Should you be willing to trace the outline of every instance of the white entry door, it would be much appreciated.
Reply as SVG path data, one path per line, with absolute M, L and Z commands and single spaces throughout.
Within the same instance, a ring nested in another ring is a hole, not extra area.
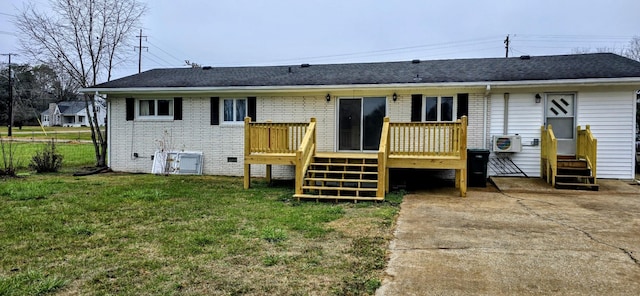
M 545 125 L 552 125 L 552 129 L 558 141 L 558 155 L 575 155 L 576 151 L 576 130 L 575 109 L 576 99 L 575 94 L 546 94 L 546 106 Z

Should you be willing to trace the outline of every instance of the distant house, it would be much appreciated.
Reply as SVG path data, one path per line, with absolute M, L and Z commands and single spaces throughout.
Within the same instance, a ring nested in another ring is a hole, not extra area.
M 391 146 L 388 159 L 383 153 L 382 165 L 400 167 L 413 165 L 412 150 L 431 145 L 432 134 L 422 135 L 423 130 L 432 127 L 417 124 L 432 124 L 442 139 L 458 139 L 439 132 L 447 125 L 464 116 L 468 123 L 463 148 L 491 149 L 493 156 L 508 157 L 509 164 L 528 176 L 542 176 L 544 165 L 541 154 L 543 138 L 541 127 L 552 123 L 557 139 L 557 155 L 579 157 L 577 127 L 590 125 L 590 130 L 597 139 L 597 173 L 600 178 L 633 179 L 634 131 L 636 91 L 640 89 L 640 63 L 614 54 L 593 54 L 504 58 L 495 58 L 318 65 L 301 65 L 254 67 L 212 67 L 173 69 L 155 69 L 87 88 L 80 91 L 107 95 L 109 113 L 109 165 L 116 171 L 149 172 L 162 135 L 168 133 L 174 150 L 203 151 L 202 171 L 206 174 L 271 176 L 270 167 L 247 170 L 248 166 L 262 161 L 261 155 L 281 146 L 294 145 L 275 154 L 273 164 L 279 165 L 273 173 L 273 177 L 291 177 L 308 169 L 306 165 L 297 173 L 289 156 L 301 142 L 296 133 L 280 131 L 279 123 L 304 123 L 315 128 L 313 151 L 333 155 L 372 157 L 382 152 L 381 138 L 394 145 L 403 134 L 396 130 L 404 123 L 416 134 L 399 146 Z M 432 159 L 429 165 L 415 167 L 453 168 L 440 163 L 449 159 L 438 151 L 421 151 Z M 340 180 L 320 180 L 308 173 L 304 184 L 349 184 Z M 259 140 L 261 129 L 269 133 L 264 138 L 266 148 L 244 147 L 250 141 Z M 381 134 L 385 116 L 391 120 L 391 133 Z M 517 141 L 517 149 L 507 150 L 503 144 Z M 505 173 L 494 169 L 488 175 L 499 175 Z M 250 117 L 250 129 L 246 129 L 245 117 Z M 441 146 L 430 149 L 451 149 Z
M 57 126 L 74 127 L 89 126 L 89 118 L 87 115 L 85 103 L 84 101 L 64 101 L 57 103 L 50 103 L 49 108 L 41 113 L 41 121 L 43 126 Z M 96 107 L 98 114 L 98 124 L 102 126 L 105 124 L 106 109 L 103 104 L 97 103 Z

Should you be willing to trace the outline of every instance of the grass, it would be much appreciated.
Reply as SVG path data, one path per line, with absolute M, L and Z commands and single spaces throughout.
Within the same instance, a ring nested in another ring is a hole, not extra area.
M 63 155 L 63 167 L 67 169 L 75 169 L 79 167 L 95 165 L 95 154 L 93 144 L 79 143 L 65 143 L 61 142 L 56 144 L 56 148 L 57 152 Z M 13 146 L 14 152 L 14 164 L 18 170 L 24 171 L 28 169 L 28 166 L 33 156 L 40 150 L 48 144 L 45 142 L 9 142 L 5 141 L 4 144 L 7 152 L 10 146 Z M 4 167 L 4 160 L 0 155 L 0 167 Z
M 258 180 L 250 190 L 242 190 L 242 180 L 238 178 L 207 176 L 164 176 L 111 173 L 84 177 L 74 177 L 63 174 L 32 175 L 25 178 L 0 180 L 0 280 L 0 295 L 78 294 L 83 295 L 178 295 L 360 295 L 373 294 L 380 285 L 386 260 L 386 249 L 403 194 L 389 194 L 386 202 L 334 203 L 292 200 L 292 187 L 270 187 Z

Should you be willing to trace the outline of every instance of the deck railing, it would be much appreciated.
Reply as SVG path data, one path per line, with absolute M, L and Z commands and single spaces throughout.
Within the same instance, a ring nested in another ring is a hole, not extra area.
M 295 181 L 295 194 L 302 194 L 303 190 L 304 176 L 312 160 L 316 153 L 316 118 L 311 118 L 310 122 L 306 128 L 305 135 L 300 144 L 296 152 L 296 163 L 295 168 L 296 172 Z
M 262 123 L 252 122 L 248 116 L 245 120 L 245 137 L 249 137 L 249 153 L 276 153 L 281 154 L 294 153 L 298 150 L 307 130 L 309 123 L 283 123 L 261 122 Z
M 466 138 L 467 118 L 464 116 L 455 122 L 420 122 L 390 123 L 389 140 L 390 147 L 389 152 L 390 156 L 447 157 L 457 157 L 466 156 Z
M 594 178 L 594 183 L 596 182 L 597 152 L 597 139 L 593 135 L 588 124 L 584 130 L 579 126 L 577 128 L 576 155 L 577 159 L 585 159 L 589 167 Z
M 384 198 L 386 192 L 388 192 L 388 188 L 389 184 L 387 163 L 390 150 L 389 140 L 390 128 L 390 124 L 389 117 L 385 117 L 383 123 L 379 148 L 378 153 L 378 174 L 377 197 L 381 197 Z
M 547 128 L 544 126 L 541 127 L 541 175 L 544 179 L 546 176 L 546 181 L 554 186 L 555 186 L 555 177 L 557 174 L 557 139 L 554 134 L 552 127 L 553 126 L 549 124 Z

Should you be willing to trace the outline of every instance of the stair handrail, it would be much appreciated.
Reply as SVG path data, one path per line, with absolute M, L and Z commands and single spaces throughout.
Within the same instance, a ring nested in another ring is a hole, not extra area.
M 544 178 L 546 175 L 547 182 L 554 186 L 555 186 L 555 178 L 557 174 L 557 139 L 553 131 L 551 123 L 546 128 L 543 125 L 541 128 L 541 176 Z
M 306 172 L 312 160 L 316 153 L 316 118 L 312 117 L 306 131 L 305 135 L 302 140 L 299 147 L 296 151 L 296 164 L 295 168 L 296 172 L 295 183 L 295 194 L 303 194 L 303 179 Z
M 390 148 L 389 142 L 390 126 L 390 122 L 389 117 L 385 117 L 383 123 L 378 153 L 378 173 L 377 198 L 384 198 L 386 191 L 387 193 L 389 188 L 388 179 L 388 173 L 387 164 Z
M 594 136 L 590 129 L 590 125 L 586 125 L 585 130 L 581 129 L 581 126 L 577 126 L 576 156 L 579 159 L 585 159 L 591 171 L 592 176 L 594 180 L 594 184 L 596 184 L 597 156 L 597 140 Z

